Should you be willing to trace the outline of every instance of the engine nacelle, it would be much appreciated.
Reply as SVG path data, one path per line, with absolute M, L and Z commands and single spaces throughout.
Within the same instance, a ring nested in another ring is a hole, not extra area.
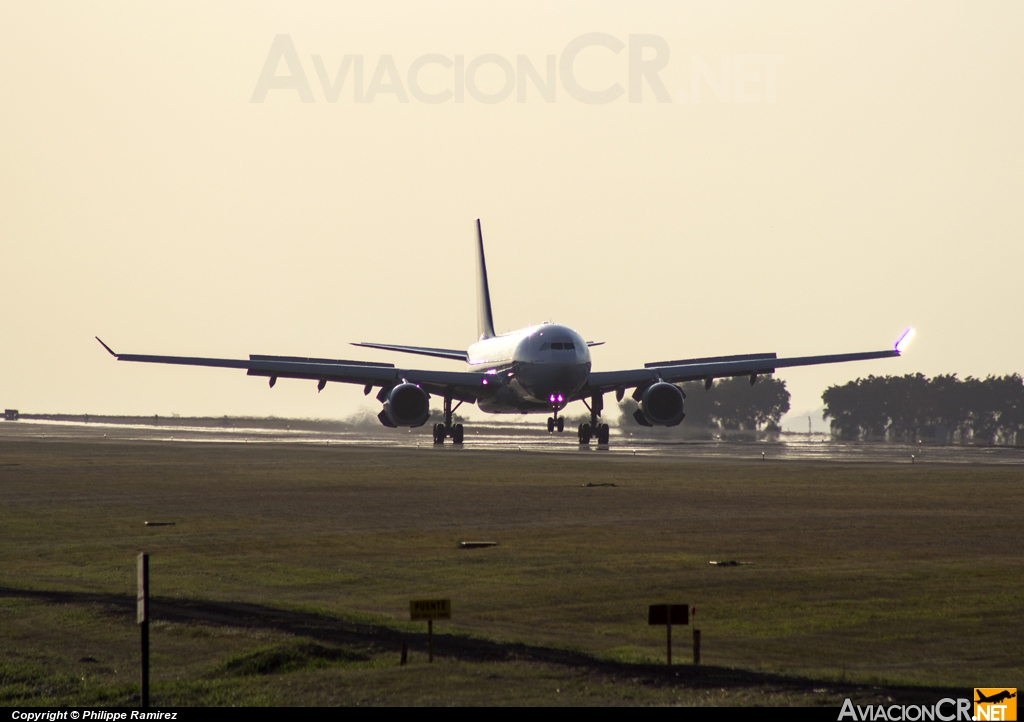
M 665 382 L 654 383 L 643 391 L 640 401 L 640 409 L 633 415 L 641 425 L 658 426 L 674 426 L 680 424 L 684 417 L 684 394 L 678 386 Z
M 426 423 L 430 416 L 429 407 L 429 395 L 417 385 L 407 382 L 396 385 L 384 397 L 383 410 L 377 417 L 384 426 L 393 427 L 419 427 Z

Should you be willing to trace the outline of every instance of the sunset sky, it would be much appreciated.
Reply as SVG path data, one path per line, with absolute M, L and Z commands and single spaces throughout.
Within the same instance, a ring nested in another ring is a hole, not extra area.
M 274 387 L 238 371 L 116 363 L 92 338 L 97 335 L 119 352 L 241 357 L 254 353 L 374 360 L 458 370 L 461 364 L 350 347 L 353 340 L 464 348 L 474 341 L 473 221 L 482 218 L 496 326 L 500 332 L 551 319 L 607 345 L 592 350 L 595 370 L 613 370 L 665 359 L 768 351 L 796 355 L 885 349 L 910 325 L 918 336 L 904 358 L 785 371 L 794 414 L 818 408 L 825 387 L 870 374 L 958 373 L 962 376 L 1024 372 L 1024 4 L 1011 2 L 435 3 L 43 3 L 9 0 L 0 6 L 0 131 L 0 256 L 4 272 L 0 340 L 0 406 L 28 412 L 339 417 L 380 406 L 355 386 L 283 380 Z

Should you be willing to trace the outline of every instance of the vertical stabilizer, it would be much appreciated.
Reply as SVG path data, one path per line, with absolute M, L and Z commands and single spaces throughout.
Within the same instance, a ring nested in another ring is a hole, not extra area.
M 484 252 L 480 219 L 476 219 L 477 241 L 477 297 L 478 329 L 479 339 L 491 338 L 495 336 Z

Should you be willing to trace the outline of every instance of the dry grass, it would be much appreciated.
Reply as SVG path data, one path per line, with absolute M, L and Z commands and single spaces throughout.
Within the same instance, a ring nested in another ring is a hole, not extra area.
M 971 687 L 1014 684 L 1024 670 L 1018 641 L 1024 637 L 1024 563 L 1018 529 L 1024 493 L 1021 470 L 1011 467 L 737 463 L 571 455 L 322 447 L 18 441 L 0 444 L 0 587 L 133 596 L 135 554 L 150 551 L 153 596 L 282 607 L 405 630 L 409 598 L 450 595 L 454 618 L 436 629 L 453 634 L 581 651 L 601 659 L 643 664 L 663 659 L 663 630 L 646 626 L 646 604 L 666 601 L 696 604 L 705 663 L 836 680 Z M 224 676 L 225 664 L 298 642 L 293 632 L 215 624 L 166 623 L 153 629 L 155 690 L 169 702 L 224 703 L 486 702 L 653 703 L 786 703 L 821 700 L 813 695 L 762 688 L 715 692 L 645 685 L 557 665 L 447 659 L 434 670 L 399 670 L 390 651 L 345 648 L 274 675 Z M 0 704 L 23 699 L 123 702 L 133 695 L 136 630 L 129 615 L 98 602 L 64 604 L 0 594 L 0 644 L 6 660 L 0 681 Z M 496 549 L 458 550 L 457 540 L 497 540 Z M 712 568 L 710 559 L 737 559 L 750 565 Z M 451 696 L 438 693 L 433 674 L 450 681 Z M 174 520 L 175 526 L 146 528 L 144 520 Z M 687 657 L 686 635 L 679 630 L 677 656 Z

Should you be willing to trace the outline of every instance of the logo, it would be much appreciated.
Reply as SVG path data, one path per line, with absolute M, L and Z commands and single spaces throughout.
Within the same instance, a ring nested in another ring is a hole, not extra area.
M 982 722 L 994 721 L 1009 722 L 1017 720 L 1017 688 L 974 688 L 974 708 L 973 719 Z

